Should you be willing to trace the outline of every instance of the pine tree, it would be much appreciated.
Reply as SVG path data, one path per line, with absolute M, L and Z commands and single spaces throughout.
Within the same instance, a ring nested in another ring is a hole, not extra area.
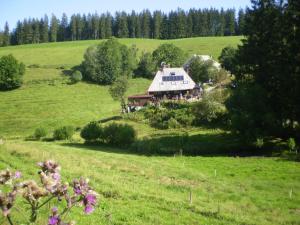
M 144 10 L 142 13 L 142 21 L 141 25 L 142 37 L 145 38 L 150 38 L 151 36 L 151 14 L 149 10 Z
M 136 24 L 135 22 L 136 26 L 135 30 L 136 32 L 136 36 L 137 38 L 141 38 L 142 37 L 142 33 L 141 20 L 141 14 L 139 15 L 137 15 L 135 21 L 136 19 Z
M 40 41 L 40 37 L 39 24 L 39 20 L 37 19 L 33 19 L 32 23 L 33 31 L 33 43 L 39 43 Z
M 245 18 L 245 14 L 243 9 L 240 9 L 238 13 L 238 30 L 237 34 L 240 35 L 244 34 Z
M 136 36 L 136 13 L 134 10 L 132 11 L 130 16 L 128 16 L 128 23 L 129 37 L 131 38 L 135 38 Z
M 40 24 L 41 42 L 45 42 L 44 43 L 49 41 L 49 22 L 48 17 L 46 14 L 43 19 L 42 18 Z
M 169 20 L 167 15 L 164 15 L 162 21 L 162 23 L 160 33 L 160 38 L 163 39 L 169 39 L 170 37 L 170 32 L 169 27 L 170 29 L 169 24 Z
M 193 14 L 192 10 L 189 10 L 187 17 L 186 26 L 186 37 L 192 37 L 193 35 Z
M 33 43 L 33 31 L 32 26 L 31 19 L 27 20 L 28 19 L 24 19 L 23 23 L 24 29 L 24 42 L 25 44 L 29 44 Z
M 113 19 L 110 13 L 108 13 L 106 14 L 105 23 L 105 38 L 109 38 L 112 37 L 113 31 Z
M 59 25 L 58 34 L 58 41 L 65 41 L 69 39 L 69 29 L 68 18 L 65 12 L 64 14 L 63 12 L 62 17 Z
M 225 19 L 226 23 L 225 30 L 225 34 L 226 36 L 230 36 L 235 34 L 235 10 L 233 9 L 228 9 L 225 14 Z
M 82 18 L 80 14 L 77 14 L 76 17 L 76 28 L 77 40 L 82 40 L 82 33 L 84 26 L 84 24 Z
M 153 38 L 155 39 L 159 39 L 160 37 L 160 33 L 162 21 L 162 12 L 160 11 L 155 11 L 153 14 Z
M 92 38 L 94 39 L 98 39 L 99 37 L 100 20 L 99 16 L 97 13 L 93 15 L 91 20 L 92 26 Z
M 55 15 L 53 13 L 52 15 L 50 29 L 50 41 L 52 42 L 56 42 L 57 40 L 58 26 L 59 22 Z
M 15 32 L 15 41 L 17 45 L 20 45 L 24 43 L 24 38 L 23 40 L 24 34 L 24 30 L 23 25 L 21 21 L 18 21 L 17 24 Z
M 105 39 L 106 37 L 106 18 L 105 14 L 101 14 L 99 22 L 99 38 L 101 39 Z
M 8 22 L 6 22 L 4 28 L 3 39 L 2 44 L 3 46 L 7 46 L 10 45 L 10 35 Z
M 71 17 L 70 26 L 71 35 L 71 39 L 72 41 L 77 40 L 77 26 L 76 15 L 73 14 Z
M 127 20 L 127 16 L 125 12 L 117 12 L 115 18 L 115 33 L 117 37 L 122 38 L 127 38 L 129 34 Z

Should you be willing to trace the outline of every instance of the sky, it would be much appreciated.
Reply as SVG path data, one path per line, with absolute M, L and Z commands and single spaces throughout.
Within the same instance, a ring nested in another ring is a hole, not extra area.
M 123 10 L 129 12 L 132 10 L 139 12 L 146 8 L 152 11 L 159 9 L 164 12 L 168 12 L 172 10 L 176 10 L 178 7 L 187 10 L 191 8 L 209 8 L 211 7 L 219 9 L 223 7 L 224 9 L 231 8 L 239 9 L 250 5 L 250 0 L 0 0 L 0 29 L 2 30 L 6 21 L 8 22 L 11 29 L 15 27 L 18 20 L 22 20 L 25 18 L 41 18 L 46 13 L 49 17 L 53 12 L 59 19 L 64 11 L 69 17 L 74 13 L 92 13 L 96 12 L 100 13 L 108 11 L 112 13 Z

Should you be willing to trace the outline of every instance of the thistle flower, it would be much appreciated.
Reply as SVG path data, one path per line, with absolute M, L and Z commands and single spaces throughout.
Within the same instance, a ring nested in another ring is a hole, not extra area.
M 60 168 L 59 164 L 51 160 L 50 160 L 43 162 L 39 162 L 38 164 L 41 168 L 42 171 L 48 175 L 49 174 L 59 173 L 60 169 Z
M 7 169 L 6 170 L 0 171 L 0 184 L 3 184 L 1 185 L 5 184 L 10 181 L 13 177 L 12 173 Z
M 90 191 L 91 189 L 88 184 L 89 180 L 87 179 L 85 179 L 81 177 L 78 181 L 76 178 L 73 182 L 73 190 L 76 195 L 83 195 Z
M 48 195 L 48 191 L 43 188 L 38 186 L 35 181 L 32 180 L 24 182 L 21 186 L 23 189 L 23 197 L 29 201 L 31 202 L 35 202 L 36 201 L 42 197 L 46 196 Z
M 0 207 L 2 211 L 2 212 L 5 217 L 9 215 L 11 208 L 12 208 L 16 198 L 18 191 L 16 187 L 14 187 L 12 191 L 6 194 L 2 194 L 4 193 L 0 192 Z
M 21 178 L 22 177 L 22 173 L 20 171 L 16 171 L 14 175 L 14 178 L 17 179 Z

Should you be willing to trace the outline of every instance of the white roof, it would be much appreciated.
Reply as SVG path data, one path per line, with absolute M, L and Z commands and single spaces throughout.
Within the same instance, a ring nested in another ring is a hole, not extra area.
M 159 70 L 157 73 L 148 90 L 148 92 L 159 92 L 174 91 L 189 90 L 194 89 L 195 85 L 195 83 L 185 71 L 183 68 L 164 68 L 163 70 Z

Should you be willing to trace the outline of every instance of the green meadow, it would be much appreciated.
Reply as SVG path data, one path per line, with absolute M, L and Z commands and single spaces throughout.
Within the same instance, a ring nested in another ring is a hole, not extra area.
M 198 224 L 215 224 L 258 225 L 265 224 L 300 225 L 300 167 L 298 163 L 272 157 L 255 157 L 197 156 L 193 157 L 177 155 L 167 157 L 155 155 L 147 156 L 120 149 L 103 146 L 93 146 L 85 145 L 77 132 L 72 140 L 52 142 L 26 140 L 37 127 L 44 127 L 50 132 L 63 125 L 71 125 L 79 129 L 90 121 L 120 115 L 120 105 L 110 97 L 107 86 L 102 86 L 81 82 L 70 86 L 64 71 L 81 63 L 85 49 L 102 41 L 98 40 L 16 46 L 0 48 L 0 55 L 12 54 L 27 66 L 34 65 L 39 68 L 27 68 L 22 87 L 12 91 L 0 92 L 0 137 L 4 140 L 0 147 L 0 170 L 7 168 L 22 171 L 25 179 L 33 178 L 38 180 L 36 163 L 43 160 L 52 159 L 58 161 L 62 166 L 63 179 L 70 181 L 74 178 L 82 176 L 90 179 L 91 184 L 100 195 L 100 202 L 94 214 L 86 217 L 81 209 L 76 209 L 68 219 L 74 219 L 79 224 Z M 166 42 L 173 43 L 191 54 L 208 54 L 217 59 L 223 47 L 228 45 L 237 46 L 242 37 L 208 37 L 172 40 L 120 39 L 126 45 L 135 45 L 140 51 L 152 51 L 160 44 Z M 160 131 L 150 127 L 146 124 L 126 121 L 134 126 L 138 132 L 138 138 L 157 138 L 170 137 L 187 132 L 193 138 L 198 140 L 199 147 L 212 149 L 224 144 L 231 144 L 230 132 L 220 129 L 206 127 Z M 151 81 L 146 79 L 130 79 L 130 85 L 127 95 L 145 93 Z M 16 224 L 22 224 L 22 215 L 15 210 Z M 0 224 L 7 224 L 4 219 L 0 216 Z M 46 223 L 39 218 L 38 224 Z

